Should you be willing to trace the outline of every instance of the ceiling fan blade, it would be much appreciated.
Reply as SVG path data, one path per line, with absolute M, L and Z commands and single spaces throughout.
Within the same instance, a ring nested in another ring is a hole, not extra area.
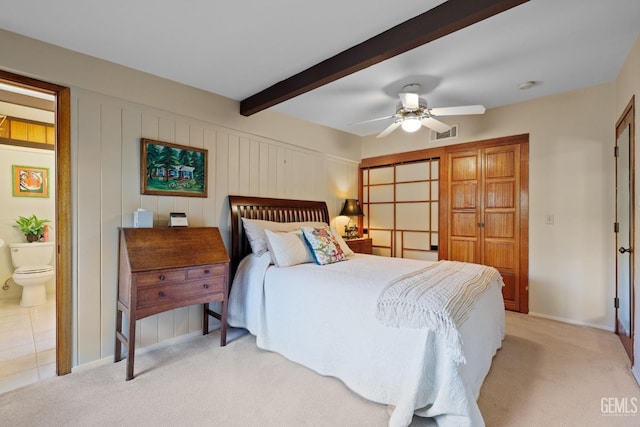
M 428 108 L 431 115 L 438 116 L 442 116 L 465 115 L 480 114 L 484 114 L 485 110 L 485 107 L 481 105 L 468 105 L 466 106 L 449 107 L 439 108 Z
M 403 120 L 397 120 L 390 125 L 383 131 L 379 134 L 378 133 L 377 138 L 381 138 L 386 136 L 392 132 L 401 125 L 402 121 Z
M 396 117 L 395 115 L 391 115 L 389 116 L 381 117 L 373 119 L 352 123 L 348 126 L 353 126 L 367 123 L 394 118 Z
M 408 110 L 415 110 L 419 108 L 419 97 L 417 93 L 399 93 L 399 96 L 401 100 L 403 107 Z
M 428 117 L 421 120 L 422 124 L 423 125 L 440 133 L 445 132 L 451 129 L 452 128 L 448 125 L 442 122 L 431 117 Z

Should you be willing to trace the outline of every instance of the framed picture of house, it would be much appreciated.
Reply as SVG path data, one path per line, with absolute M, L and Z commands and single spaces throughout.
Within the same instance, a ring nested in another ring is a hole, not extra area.
M 12 165 L 13 186 L 13 197 L 28 197 L 49 198 L 49 169 L 44 167 L 40 167 L 16 165 Z
M 141 194 L 150 195 L 182 196 L 197 197 L 207 197 L 207 150 L 199 148 L 185 146 L 143 138 L 141 142 Z

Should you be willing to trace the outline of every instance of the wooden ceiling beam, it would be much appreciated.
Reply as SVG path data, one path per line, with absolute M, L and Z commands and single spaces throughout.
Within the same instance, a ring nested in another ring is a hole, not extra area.
M 356 72 L 459 30 L 526 2 L 530 0 L 449 0 L 436 7 L 346 50 L 241 101 L 240 112 L 243 116 L 248 116 Z

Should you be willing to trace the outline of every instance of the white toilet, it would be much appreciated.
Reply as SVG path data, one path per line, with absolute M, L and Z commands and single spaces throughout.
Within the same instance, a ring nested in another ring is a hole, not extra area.
M 42 304 L 46 301 L 46 283 L 55 276 L 55 271 L 53 266 L 49 265 L 54 253 L 54 242 L 34 242 L 30 243 L 10 243 L 9 245 L 13 264 L 16 268 L 12 277 L 13 281 L 17 284 L 23 286 L 22 298 L 20 304 L 24 307 L 36 306 Z

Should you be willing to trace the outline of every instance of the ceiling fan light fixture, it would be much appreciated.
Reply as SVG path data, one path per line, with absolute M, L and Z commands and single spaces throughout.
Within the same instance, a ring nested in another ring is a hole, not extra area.
M 405 131 L 411 133 L 415 132 L 421 128 L 422 124 L 418 117 L 409 117 L 402 121 L 401 127 Z
M 519 84 L 518 87 L 521 90 L 525 90 L 530 89 L 541 84 L 541 82 L 532 80 L 533 81 L 527 81 Z
M 440 133 L 451 131 L 451 126 L 435 118 L 439 116 L 469 115 L 476 114 L 483 114 L 485 111 L 485 107 L 481 105 L 467 105 L 450 107 L 434 108 L 429 108 L 426 101 L 420 98 L 418 93 L 419 85 L 408 85 L 403 88 L 403 92 L 399 93 L 401 103 L 396 108 L 395 114 L 390 116 L 369 120 L 361 123 L 366 123 L 381 120 L 395 119 L 394 121 L 375 137 L 378 138 L 383 138 L 400 127 L 407 133 L 412 133 L 417 131 L 423 126 Z M 412 93 L 411 90 L 417 90 Z

